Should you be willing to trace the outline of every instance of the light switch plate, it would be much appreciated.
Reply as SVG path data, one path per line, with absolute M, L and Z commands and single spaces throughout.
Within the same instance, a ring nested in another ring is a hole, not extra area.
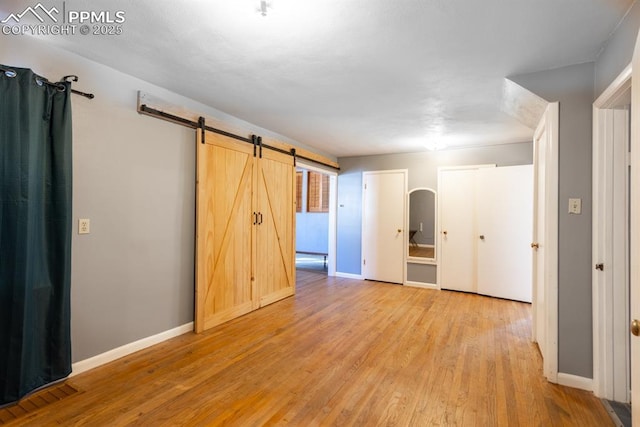
M 581 214 L 581 199 L 579 198 L 571 198 L 569 199 L 568 208 L 568 213 L 571 214 Z

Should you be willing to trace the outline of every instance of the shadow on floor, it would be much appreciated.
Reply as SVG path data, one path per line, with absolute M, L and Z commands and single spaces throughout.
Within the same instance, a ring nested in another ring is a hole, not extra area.
M 313 271 L 320 272 L 327 272 L 327 265 L 325 261 L 325 257 L 321 255 L 296 254 L 296 269 L 300 269 Z

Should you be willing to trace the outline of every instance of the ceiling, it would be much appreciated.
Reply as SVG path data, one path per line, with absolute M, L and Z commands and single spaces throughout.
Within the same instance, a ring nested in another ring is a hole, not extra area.
M 443 148 L 530 141 L 533 130 L 502 109 L 505 77 L 595 60 L 634 0 L 307 0 L 268 0 L 267 16 L 260 14 L 260 0 L 171 1 L 167 0 L 67 0 L 65 6 L 79 10 L 125 11 L 122 36 L 52 36 L 48 40 L 78 54 L 216 108 L 237 117 L 337 157 L 343 156 L 422 151 L 436 145 Z M 34 1 L 4 0 L 0 12 L 20 11 Z

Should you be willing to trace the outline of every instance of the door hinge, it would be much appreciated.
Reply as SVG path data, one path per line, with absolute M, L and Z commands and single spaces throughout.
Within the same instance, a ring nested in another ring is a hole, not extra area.
M 366 260 L 363 260 L 363 265 L 366 265 Z
M 627 166 L 631 166 L 632 161 L 631 160 L 631 152 L 627 152 L 626 155 L 626 162 Z
M 367 185 L 365 182 L 364 187 L 365 191 L 367 189 Z

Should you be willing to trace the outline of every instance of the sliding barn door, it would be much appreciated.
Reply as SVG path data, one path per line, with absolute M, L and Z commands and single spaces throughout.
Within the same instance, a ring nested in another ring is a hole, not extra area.
M 294 294 L 295 287 L 295 170 L 292 157 L 275 151 L 263 150 L 263 156 L 258 160 L 257 188 L 256 264 L 255 275 L 260 307 Z
M 197 199 L 195 329 L 199 332 L 246 313 L 252 310 L 255 290 L 252 284 L 252 234 L 256 228 L 252 226 L 253 217 L 252 200 L 255 162 L 252 145 L 236 141 L 230 138 L 206 131 L 206 144 L 201 142 L 201 133 L 198 131 L 197 152 Z

